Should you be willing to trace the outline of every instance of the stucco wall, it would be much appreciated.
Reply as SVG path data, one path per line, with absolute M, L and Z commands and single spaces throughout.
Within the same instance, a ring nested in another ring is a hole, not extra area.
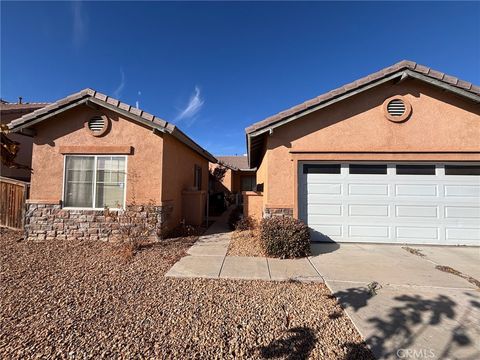
M 182 143 L 169 135 L 165 135 L 163 145 L 163 163 L 162 188 L 162 202 L 168 204 L 173 204 L 171 218 L 173 223 L 178 223 L 182 218 L 182 190 L 193 190 L 194 182 L 194 171 L 195 165 L 201 166 L 202 170 L 202 186 L 201 190 L 207 191 L 208 187 L 208 167 L 209 165 L 207 160 L 191 150 Z
M 163 139 L 147 128 L 120 117 L 114 113 L 102 110 L 111 120 L 111 127 L 107 133 L 101 137 L 92 136 L 84 127 L 84 123 L 93 115 L 97 115 L 98 111 L 85 106 L 81 106 L 62 113 L 55 118 L 44 121 L 36 126 L 37 135 L 34 140 L 32 162 L 33 171 L 31 185 L 30 200 L 45 201 L 56 203 L 62 199 L 64 156 L 59 150 L 61 146 L 89 146 L 99 149 L 106 146 L 133 146 L 133 153 L 127 156 L 127 181 L 126 190 L 127 204 L 132 202 L 141 203 L 151 202 L 157 205 L 161 205 Z
M 274 208 L 294 208 L 297 193 L 296 176 L 297 161 L 304 160 L 420 160 L 472 160 L 480 158 L 480 111 L 478 105 L 428 85 L 410 80 L 392 85 L 386 84 L 305 116 L 286 125 L 275 129 L 271 135 L 267 137 L 267 152 L 257 174 L 259 184 L 265 176 L 265 193 L 264 206 Z M 384 100 L 395 95 L 402 95 L 412 106 L 412 114 L 405 123 L 394 123 L 385 118 L 382 108 Z
M 251 217 L 256 220 L 259 221 L 263 218 L 263 197 L 261 193 L 250 191 L 246 191 L 242 192 L 243 198 L 243 207 L 244 215 Z

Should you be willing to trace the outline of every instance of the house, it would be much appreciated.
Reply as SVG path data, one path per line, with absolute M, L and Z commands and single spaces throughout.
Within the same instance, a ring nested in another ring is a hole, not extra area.
M 107 239 L 108 235 L 119 230 L 104 215 L 104 208 L 122 210 L 153 223 L 158 236 L 182 223 L 197 225 L 204 221 L 209 162 L 216 162 L 215 158 L 172 124 L 146 112 L 91 89 L 85 89 L 13 121 L 9 125 L 11 132 L 33 136 L 32 175 L 25 230 L 29 239 L 77 238 L 84 239 Z
M 31 160 L 32 154 L 33 138 L 19 134 L 12 134 L 8 135 L 9 139 L 19 143 L 19 149 L 14 162 L 24 166 L 24 168 L 18 168 L 8 167 L 1 163 L 0 175 L 14 179 L 28 182 L 30 181 L 31 171 L 27 168 L 31 168 Z M 2 125 L 6 125 L 13 120 L 41 108 L 45 107 L 48 103 L 28 103 L 23 102 L 21 96 L 18 101 L 19 102 L 13 103 L 0 99 L 0 120 Z
M 454 77 L 410 61 L 401 62 L 300 104 L 252 125 L 246 129 L 249 165 L 257 168 L 257 183 L 263 184 L 263 192 L 245 194 L 245 213 L 266 216 L 282 214 L 298 218 L 309 224 L 313 241 L 392 243 L 414 243 L 448 245 L 480 245 L 480 87 Z
M 236 156 L 216 156 L 218 163 L 216 164 L 210 164 L 210 170 L 212 171 L 216 168 L 220 167 L 225 168 L 225 172 L 223 178 L 220 183 L 212 182 L 211 187 L 211 192 L 224 192 L 228 195 L 233 195 L 235 198 L 244 191 L 251 191 L 256 190 L 256 179 L 255 170 L 248 167 L 248 159 L 246 155 L 239 156 L 235 155 Z M 240 196 L 237 202 L 241 201 L 241 196 Z

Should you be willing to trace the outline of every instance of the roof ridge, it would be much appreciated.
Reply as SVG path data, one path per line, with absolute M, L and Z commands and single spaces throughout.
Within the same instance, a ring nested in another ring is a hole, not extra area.
M 198 144 L 173 124 L 163 119 L 138 108 L 95 90 L 91 88 L 85 88 L 81 90 L 56 101 L 44 107 L 34 111 L 10 122 L 8 126 L 10 130 L 19 130 L 29 126 L 29 123 L 41 117 L 40 121 L 44 120 L 42 117 L 48 118 L 51 113 L 64 109 L 69 106 L 74 106 L 79 105 L 90 98 L 94 101 L 98 101 L 103 102 L 105 107 L 113 111 L 126 112 L 133 118 L 148 125 L 160 131 L 164 130 L 212 162 L 216 162 L 216 158 Z
M 401 71 L 407 69 L 428 77 L 445 83 L 460 89 L 480 96 L 480 87 L 476 86 L 471 83 L 446 74 L 433 69 L 410 60 L 402 60 L 392 65 L 360 78 L 349 83 L 344 84 L 327 92 L 305 101 L 268 117 L 245 128 L 246 133 L 248 134 L 279 121 L 285 118 L 317 105 L 321 103 L 359 88 Z

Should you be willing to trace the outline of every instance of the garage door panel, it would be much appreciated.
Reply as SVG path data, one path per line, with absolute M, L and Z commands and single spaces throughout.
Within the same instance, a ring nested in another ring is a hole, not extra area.
M 447 228 L 446 231 L 446 239 L 449 240 L 476 240 L 480 239 L 480 229 L 478 228 Z M 480 246 L 480 242 L 479 240 L 479 244 Z
M 480 197 L 480 186 L 472 185 L 445 185 L 445 196 L 448 197 Z
M 341 224 L 316 224 L 311 226 L 311 229 L 322 234 L 328 234 L 329 236 L 342 237 L 343 235 L 343 229 Z
M 449 205 L 445 206 L 445 218 L 464 219 L 480 219 L 480 207 L 470 206 L 447 206 Z
M 388 195 L 388 184 L 349 184 L 348 187 L 348 194 L 351 195 Z
M 369 238 L 381 238 L 388 239 L 390 230 L 388 226 L 384 226 L 354 225 L 350 225 L 348 228 L 349 237 L 356 238 L 354 237 Z
M 308 194 L 315 195 L 341 195 L 342 193 L 342 188 L 341 184 L 319 183 L 321 184 L 310 184 L 309 182 L 308 187 Z
M 439 240 L 439 229 L 431 227 L 413 226 L 408 227 L 406 226 L 397 226 L 396 229 L 396 234 L 398 239 L 422 239 Z
M 396 164 L 389 164 L 387 174 L 349 174 L 351 167 L 343 163 L 340 174 L 301 174 L 299 197 L 300 215 L 312 230 L 312 239 L 319 241 L 369 242 L 465 245 L 480 245 L 480 175 L 454 176 L 445 173 L 443 164 L 436 164 L 436 172 L 428 174 L 397 174 Z
M 309 205 L 308 210 L 308 212 L 309 216 L 320 215 L 334 215 L 341 216 L 342 214 L 342 205 L 340 204 L 319 204 L 317 205 Z
M 389 205 L 359 204 L 349 204 L 348 207 L 348 216 L 378 216 L 389 217 Z
M 413 184 L 396 184 L 395 187 L 395 194 L 398 196 L 437 196 L 438 192 L 437 185 Z
M 437 218 L 439 213 L 438 206 L 433 206 L 411 205 L 396 205 L 396 216 L 402 218 Z

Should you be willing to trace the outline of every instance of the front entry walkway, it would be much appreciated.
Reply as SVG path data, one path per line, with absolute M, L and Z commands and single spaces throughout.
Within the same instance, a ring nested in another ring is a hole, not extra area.
M 227 224 L 229 214 L 228 210 L 206 232 L 187 252 L 189 256 L 182 257 L 166 274 L 167 277 L 192 277 L 261 280 L 274 280 L 279 281 L 290 280 L 323 282 L 322 278 L 309 258 L 286 260 L 258 257 L 226 256 L 232 233 Z

